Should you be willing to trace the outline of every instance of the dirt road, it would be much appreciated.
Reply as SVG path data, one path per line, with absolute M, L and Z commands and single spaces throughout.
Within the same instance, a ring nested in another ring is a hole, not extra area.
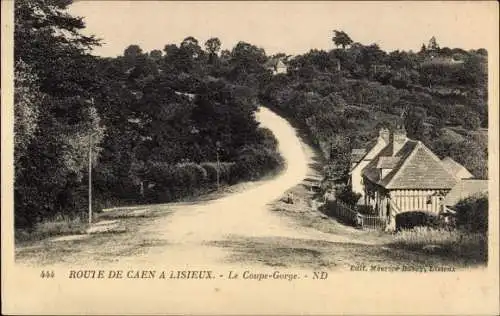
M 188 257 L 190 264 L 219 264 L 227 260 L 232 247 L 224 247 L 238 241 L 240 246 L 251 249 L 254 241 L 260 238 L 271 239 L 281 238 L 303 240 L 350 241 L 345 237 L 325 234 L 313 229 L 301 227 L 286 217 L 274 215 L 270 210 L 268 204 L 280 198 L 284 192 L 302 182 L 307 175 L 310 158 L 295 131 L 287 121 L 268 109 L 261 107 L 256 116 L 262 127 L 269 128 L 279 141 L 279 149 L 286 163 L 286 167 L 281 174 L 270 180 L 262 181 L 246 190 L 222 198 L 214 201 L 202 202 L 191 205 L 173 206 L 173 214 L 158 221 L 148 228 L 150 234 L 153 230 L 158 239 L 169 242 L 166 248 L 156 247 L 147 254 L 147 261 L 183 264 Z M 138 258 L 128 258 L 134 261 Z
M 332 266 L 331 260 L 321 260 L 323 250 L 331 248 L 329 243 L 354 244 L 368 244 L 343 233 L 326 233 L 299 223 L 291 218 L 273 211 L 276 207 L 276 202 L 290 188 L 296 187 L 311 175 L 312 150 L 300 140 L 293 127 L 283 118 L 262 106 L 255 116 L 262 126 L 271 130 L 279 142 L 278 147 L 286 163 L 284 170 L 278 175 L 270 179 L 237 185 L 236 192 L 214 200 L 202 200 L 191 203 L 175 203 L 160 205 L 147 205 L 136 208 L 137 211 L 152 211 L 156 214 L 150 218 L 135 217 L 131 219 L 122 215 L 127 212 L 121 208 L 110 212 L 119 215 L 111 221 L 118 221 L 124 228 L 125 232 L 119 233 L 71 236 L 46 240 L 27 246 L 22 246 L 15 249 L 18 262 L 39 265 L 81 265 L 99 263 L 126 263 L 132 265 L 157 264 L 201 266 L 219 266 L 223 264 L 240 264 L 255 266 L 307 267 L 314 266 Z M 108 221 L 102 221 L 109 212 L 104 212 L 96 226 Z M 302 209 L 300 205 L 294 207 Z

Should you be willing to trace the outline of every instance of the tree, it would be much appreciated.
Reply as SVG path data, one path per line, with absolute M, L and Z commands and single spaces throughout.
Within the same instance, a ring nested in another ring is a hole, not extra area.
M 18 60 L 15 65 L 14 92 L 14 101 L 15 105 L 14 112 L 14 156 L 15 165 L 19 165 L 20 159 L 26 155 L 27 148 L 33 139 L 37 128 L 41 102 L 43 102 L 44 95 L 39 91 L 38 82 L 38 77 L 33 72 L 32 68 L 21 60 Z
M 423 42 L 421 48 L 419 52 L 421 54 L 425 54 L 427 50 L 425 45 Z
M 180 47 L 181 51 L 186 51 L 189 57 L 190 58 L 196 58 L 200 56 L 201 50 L 198 40 L 191 36 L 190 36 L 188 37 L 187 37 L 181 42 Z
M 427 46 L 427 51 L 438 53 L 439 51 L 439 46 L 435 37 L 433 36 L 432 36 Z
M 103 83 L 96 72 L 97 59 L 87 54 L 89 50 L 100 43 L 92 36 L 85 36 L 79 32 L 85 27 L 82 18 L 70 16 L 66 11 L 71 2 L 66 0 L 38 1 L 18 0 L 14 5 L 16 19 L 14 28 L 16 93 L 15 102 L 17 144 L 15 180 L 15 223 L 17 227 L 30 227 L 40 220 L 58 214 L 75 214 L 84 207 L 77 192 L 86 172 L 88 145 L 88 133 L 95 130 L 93 150 L 97 156 L 103 132 L 95 107 L 85 101 L 96 95 Z
M 162 56 L 163 55 L 161 50 L 152 50 L 149 54 L 149 55 L 153 60 L 157 62 L 161 60 Z
M 481 121 L 479 115 L 474 112 L 470 111 L 462 118 L 464 119 L 464 123 L 463 125 L 465 129 L 472 131 L 476 130 L 480 127 Z
M 221 47 L 221 41 L 218 39 L 220 38 L 214 37 L 216 38 L 212 38 L 208 39 L 205 43 L 205 47 L 208 52 L 213 55 L 217 55 Z
M 205 43 L 205 47 L 206 49 L 209 53 L 209 64 L 213 64 L 217 58 L 219 52 L 221 47 L 221 42 L 219 39 L 215 37 L 216 38 L 211 38 L 206 41 Z
M 164 48 L 165 55 L 168 57 L 172 56 L 176 54 L 179 48 L 174 44 L 166 44 Z
M 334 30 L 334 35 L 332 38 L 332 40 L 337 47 L 342 46 L 342 49 L 346 49 L 345 48 L 353 43 L 353 41 L 348 35 L 348 34 L 343 31 Z
M 425 141 L 426 131 L 424 123 L 426 118 L 426 114 L 425 109 L 422 108 L 413 104 L 408 104 L 408 105 L 404 113 L 404 126 L 407 132 L 408 137 L 412 139 L 420 140 Z
M 124 57 L 128 59 L 134 59 L 142 55 L 143 53 L 142 49 L 137 45 L 133 44 L 135 45 L 129 45 L 124 51 Z

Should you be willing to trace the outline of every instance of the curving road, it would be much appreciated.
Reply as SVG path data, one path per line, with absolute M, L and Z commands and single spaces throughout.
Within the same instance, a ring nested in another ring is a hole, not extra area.
M 228 254 L 223 249 L 207 246 L 212 242 L 244 237 L 276 237 L 299 238 L 325 238 L 325 234 L 313 230 L 307 231 L 299 228 L 285 217 L 277 216 L 272 213 L 266 205 L 281 197 L 284 192 L 302 182 L 306 177 L 308 170 L 309 159 L 293 127 L 284 119 L 265 107 L 260 107 L 256 113 L 256 117 L 261 127 L 266 127 L 273 132 L 279 143 L 278 148 L 286 163 L 284 170 L 277 176 L 269 180 L 262 181 L 244 191 L 230 195 L 214 201 L 202 202 L 191 205 L 174 206 L 173 215 L 162 219 L 148 230 L 162 240 L 168 241 L 168 247 L 153 249 L 147 254 L 147 260 L 182 264 L 189 257 L 189 262 L 202 264 L 221 263 Z
M 303 182 L 308 177 L 313 156 L 310 148 L 301 142 L 294 128 L 284 119 L 265 107 L 260 107 L 256 113 L 256 117 L 261 126 L 271 130 L 278 141 L 278 148 L 286 164 L 282 172 L 271 179 L 250 183 L 242 183 L 237 193 L 230 194 L 216 200 L 144 206 L 129 209 L 158 212 L 159 216 L 146 220 L 139 218 L 131 222 L 126 219 L 118 219 L 118 224 L 129 225 L 123 234 L 105 234 L 68 236 L 58 237 L 29 246 L 16 249 L 20 262 L 45 262 L 58 265 L 77 264 L 126 262 L 131 265 L 158 264 L 217 266 L 223 263 L 261 265 L 284 264 L 283 257 L 292 266 L 296 264 L 296 257 L 307 257 L 310 264 L 321 264 L 317 259 L 318 253 L 315 249 L 318 243 L 366 243 L 342 232 L 332 233 L 325 233 L 298 223 L 290 217 L 284 216 L 279 212 L 271 212 L 271 203 L 275 202 L 288 190 Z M 116 214 L 123 214 L 124 210 L 118 208 Z M 254 255 L 251 261 L 248 254 Z M 300 209 L 300 203 L 294 206 Z M 100 222 L 96 226 L 102 227 Z

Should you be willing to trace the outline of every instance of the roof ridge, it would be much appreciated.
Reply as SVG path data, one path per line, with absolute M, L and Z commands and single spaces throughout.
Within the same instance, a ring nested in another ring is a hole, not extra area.
M 418 141 L 419 143 L 431 156 L 437 162 L 444 168 L 442 169 L 447 169 L 442 166 L 442 161 L 439 157 L 420 141 Z M 455 163 L 457 162 L 453 160 Z
M 412 150 L 410 153 L 403 162 L 399 168 L 392 177 L 389 181 L 385 186 L 385 187 L 389 187 L 398 177 L 401 173 L 401 171 L 405 168 L 408 163 L 409 160 L 414 156 L 417 151 L 419 147 L 422 144 L 419 140 L 416 145 Z M 407 142 L 405 142 L 405 144 L 410 141 L 416 142 L 408 138 Z
M 424 144 L 422 143 L 420 143 L 423 147 L 435 160 L 446 173 L 450 174 L 450 175 L 455 181 L 459 181 L 460 179 L 456 176 L 452 174 L 447 170 L 442 163 L 442 160 Z M 455 164 L 457 164 L 468 171 L 465 167 L 454 160 L 450 157 Z

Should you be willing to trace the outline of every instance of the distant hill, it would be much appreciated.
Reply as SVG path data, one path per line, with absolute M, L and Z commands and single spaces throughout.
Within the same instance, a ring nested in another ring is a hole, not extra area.
M 481 141 L 477 135 L 487 129 L 488 120 L 487 83 L 487 52 L 483 49 L 466 51 L 459 48 L 440 48 L 435 39 L 431 39 L 428 46 L 423 45 L 420 52 L 395 51 L 391 52 L 382 51 L 376 44 L 364 45 L 354 42 L 344 48 L 327 51 L 313 50 L 305 54 L 296 56 L 288 61 L 288 74 L 274 76 L 271 81 L 261 93 L 263 99 L 277 109 L 306 126 L 312 137 L 327 156 L 332 147 L 343 147 L 345 154 L 355 147 L 363 147 L 374 137 L 379 126 L 405 125 L 409 137 L 423 141 L 440 155 L 447 155 L 462 163 L 478 177 L 486 177 L 486 168 L 479 165 L 487 165 L 487 142 Z

